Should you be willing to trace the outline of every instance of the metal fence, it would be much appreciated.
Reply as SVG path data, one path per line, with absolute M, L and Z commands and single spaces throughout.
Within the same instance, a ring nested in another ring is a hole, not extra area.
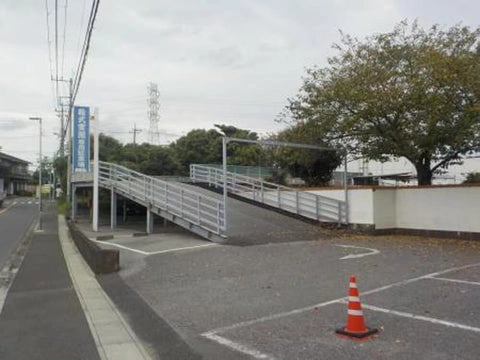
M 347 221 L 345 201 L 342 201 L 298 190 L 288 187 L 264 181 L 260 179 L 229 172 L 227 172 L 226 178 L 226 184 L 228 192 L 295 214 L 308 218 L 320 221 L 331 222 L 346 223 Z M 190 177 L 193 182 L 209 184 L 207 185 L 223 188 L 223 170 L 218 168 L 195 164 L 190 166 Z
M 227 165 L 227 171 L 229 172 L 257 178 L 266 178 L 272 175 L 272 170 L 270 167 L 258 166 L 254 166 L 232 165 Z M 200 166 L 216 168 L 222 170 L 222 164 L 197 164 L 197 166 Z
M 110 163 L 99 162 L 99 182 L 101 186 L 117 191 L 126 197 L 135 201 L 145 206 L 152 206 L 154 213 L 155 209 L 163 211 L 171 215 L 182 219 L 182 225 L 193 231 L 194 225 L 214 234 L 222 236 L 225 234 L 225 226 L 224 219 L 225 207 L 223 201 L 216 198 L 203 195 L 184 188 L 181 185 L 161 180 L 129 169 L 125 167 Z

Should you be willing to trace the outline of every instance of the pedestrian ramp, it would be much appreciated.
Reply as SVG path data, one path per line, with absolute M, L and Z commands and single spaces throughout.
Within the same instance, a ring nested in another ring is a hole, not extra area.
M 145 207 L 150 211 L 192 232 L 212 241 L 221 242 L 226 238 L 225 217 L 225 205 L 223 200 L 185 188 L 179 183 L 166 181 L 140 173 L 120 165 L 104 162 L 99 162 L 99 186 L 110 190 Z
M 228 192 L 257 203 L 264 204 L 274 208 L 280 209 L 286 212 L 321 222 L 343 224 L 347 224 L 347 215 L 346 202 L 340 200 L 334 199 L 289 187 L 265 181 L 261 178 L 255 177 L 251 177 L 236 173 L 226 171 L 226 187 Z M 194 183 L 205 184 L 212 187 L 224 189 L 224 178 L 223 169 L 211 166 L 193 164 L 190 167 L 190 178 Z

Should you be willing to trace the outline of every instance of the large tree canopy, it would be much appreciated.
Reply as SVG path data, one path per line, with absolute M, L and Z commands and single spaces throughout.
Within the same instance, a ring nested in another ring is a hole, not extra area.
M 416 22 L 410 25 L 406 20 L 396 26 L 392 32 L 370 36 L 363 42 L 344 34 L 341 44 L 335 45 L 338 55 L 329 59 L 329 67 L 309 69 L 297 97 L 289 99 L 288 114 L 295 123 L 315 122 L 328 142 L 333 141 L 348 146 L 350 151 L 374 160 L 385 161 L 393 157 L 405 157 L 416 167 L 419 184 L 430 184 L 433 173 L 459 160 L 461 155 L 478 148 L 480 141 L 480 28 L 474 30 L 458 25 L 445 30 L 436 25 L 427 31 L 420 28 Z

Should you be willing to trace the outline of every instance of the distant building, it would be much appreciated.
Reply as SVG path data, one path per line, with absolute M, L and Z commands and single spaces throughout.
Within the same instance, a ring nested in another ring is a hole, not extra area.
M 21 194 L 27 190 L 31 177 L 28 171 L 29 162 L 4 153 L 0 152 L 0 193 L 5 193 L 8 195 L 17 195 Z

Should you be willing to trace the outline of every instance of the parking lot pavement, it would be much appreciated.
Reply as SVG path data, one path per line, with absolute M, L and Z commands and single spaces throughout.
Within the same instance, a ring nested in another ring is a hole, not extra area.
M 121 270 L 118 275 L 99 278 L 113 299 L 132 322 L 137 334 L 157 349 L 166 360 L 178 358 L 178 349 L 189 349 L 184 358 L 225 359 L 354 359 L 363 358 L 388 359 L 477 359 L 477 340 L 480 336 L 480 315 L 476 308 L 480 294 L 480 242 L 403 236 L 371 237 L 324 230 L 294 233 L 303 224 L 299 221 L 288 234 L 263 232 L 267 238 L 257 239 L 244 246 L 214 244 L 182 231 L 160 229 L 153 235 L 137 237 L 132 236 L 138 229 L 119 228 L 110 240 L 100 242 L 102 247 L 115 247 L 120 250 Z M 379 334 L 365 343 L 337 337 L 334 330 L 345 325 L 347 314 L 346 299 L 349 275 L 356 275 L 367 325 L 379 328 Z M 253 228 L 243 236 L 249 238 Z
M 477 359 L 477 340 L 480 335 L 480 315 L 475 307 L 480 295 L 480 243 L 455 240 L 402 237 L 374 237 L 337 234 L 329 240 L 299 241 L 245 247 L 217 245 L 196 250 L 164 252 L 148 255 L 131 254 L 128 266 L 123 266 L 119 277 L 146 302 L 154 313 L 169 324 L 189 346 L 206 359 L 222 357 L 232 359 L 356 359 L 360 358 L 395 359 Z M 334 336 L 334 330 L 345 325 L 347 306 L 344 301 L 348 288 L 348 275 L 357 275 L 367 325 L 380 328 L 379 335 L 365 342 L 352 341 Z M 145 244 L 151 253 L 155 245 L 151 242 Z M 136 249 L 143 249 L 138 241 Z

